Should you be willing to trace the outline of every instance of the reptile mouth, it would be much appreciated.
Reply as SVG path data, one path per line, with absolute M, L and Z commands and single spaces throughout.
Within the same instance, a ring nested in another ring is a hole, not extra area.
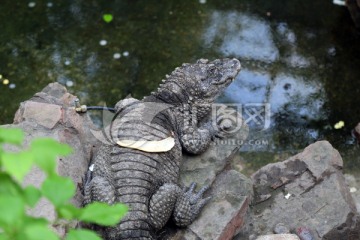
M 241 65 L 238 59 L 233 58 L 235 59 L 229 59 L 223 65 L 226 70 L 227 68 L 230 73 L 229 73 L 223 76 L 223 78 L 219 81 L 215 83 L 216 85 L 227 84 L 225 85 L 229 84 L 234 81 L 241 69 Z
M 222 80 L 218 81 L 213 84 L 217 85 L 221 85 L 223 84 L 227 85 L 231 83 L 235 80 L 236 77 L 232 76 L 230 77 L 225 78 Z

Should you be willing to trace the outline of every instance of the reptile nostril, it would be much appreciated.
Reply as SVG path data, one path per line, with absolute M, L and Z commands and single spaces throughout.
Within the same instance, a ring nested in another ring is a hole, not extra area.
M 232 59 L 232 62 L 231 67 L 233 67 L 237 69 L 240 69 L 241 68 L 241 64 L 240 64 L 239 60 L 235 59 Z

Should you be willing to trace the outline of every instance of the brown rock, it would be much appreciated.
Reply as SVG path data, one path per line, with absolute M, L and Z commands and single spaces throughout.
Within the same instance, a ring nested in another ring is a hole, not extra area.
M 57 83 L 51 83 L 40 92 L 35 94 L 30 100 L 21 103 L 20 107 L 15 116 L 14 124 L 4 126 L 7 127 L 13 127 L 20 128 L 25 132 L 24 147 L 28 146 L 32 139 L 39 137 L 48 137 L 70 145 L 73 149 L 73 153 L 69 156 L 57 160 L 57 170 L 60 175 L 72 178 L 75 184 L 79 186 L 82 184 L 82 178 L 85 174 L 88 168 L 92 147 L 97 144 L 96 140 L 89 131 L 96 128 L 88 116 L 89 115 L 81 115 L 75 112 L 73 102 L 77 97 L 68 93 L 65 87 Z M 52 221 L 56 219 L 56 214 L 52 205 L 45 199 L 41 199 L 35 208 L 29 210 L 29 213 L 38 217 L 44 217 Z M 24 183 L 40 187 L 46 176 L 39 168 L 33 168 L 29 174 L 24 178 Z M 82 206 L 82 194 L 78 187 L 76 195 L 72 202 L 77 206 Z M 65 225 L 53 227 L 63 237 L 65 233 Z M 17 150 L 13 147 L 7 147 L 11 150 Z
M 346 4 L 347 6 L 351 16 L 354 22 L 356 27 L 359 28 L 360 28 L 360 1 L 358 0 L 346 0 Z
M 360 143 L 360 123 L 358 123 L 355 128 L 354 128 L 352 132 L 353 134 L 356 138 L 358 143 Z
M 61 106 L 52 104 L 41 103 L 39 102 L 28 101 L 24 103 L 24 112 L 22 116 L 23 121 L 33 121 L 49 129 L 51 129 L 60 121 L 62 114 L 62 110 Z
M 285 223 L 292 229 L 303 226 L 311 230 L 315 239 L 360 239 L 360 219 L 341 170 L 342 166 L 342 160 L 340 154 L 326 141 L 319 141 L 305 148 L 303 152 L 296 155 L 285 161 L 268 165 L 262 168 L 251 176 L 254 182 L 255 196 L 255 204 L 253 208 L 254 217 L 253 221 L 254 225 L 253 233 L 257 235 L 262 235 L 272 231 L 275 225 L 280 222 Z M 262 196 L 269 194 L 272 196 L 268 199 L 261 202 Z

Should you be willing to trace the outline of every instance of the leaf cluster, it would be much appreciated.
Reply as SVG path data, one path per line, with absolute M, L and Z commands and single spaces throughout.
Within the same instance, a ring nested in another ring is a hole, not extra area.
M 27 149 L 16 152 L 4 151 L 4 144 L 21 145 L 24 138 L 23 132 L 19 129 L 0 128 L 0 240 L 59 240 L 61 239 L 49 226 L 66 220 L 67 222 L 76 221 L 80 221 L 88 223 L 93 223 L 104 226 L 111 226 L 117 224 L 126 213 L 128 209 L 124 204 L 117 204 L 110 206 L 104 203 L 96 202 L 90 204 L 83 208 L 79 208 L 70 203 L 70 201 L 74 195 L 76 190 L 75 184 L 70 178 L 59 176 L 56 171 L 56 159 L 60 156 L 67 156 L 73 151 L 69 146 L 58 142 L 49 138 L 40 138 L 33 140 Z M 54 207 L 57 216 L 54 222 L 49 222 L 49 220 L 44 218 L 36 217 L 27 214 L 27 210 L 35 207 L 42 198 L 46 198 Z M 31 185 L 24 186 L 23 182 L 25 177 L 34 166 L 36 166 L 46 173 L 46 178 L 39 189 Z M 64 239 L 67 240 L 102 240 L 95 232 L 85 229 L 69 229 Z

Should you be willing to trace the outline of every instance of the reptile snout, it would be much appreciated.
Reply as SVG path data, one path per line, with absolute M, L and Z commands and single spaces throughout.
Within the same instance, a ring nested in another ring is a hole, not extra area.
M 229 84 L 233 81 L 238 74 L 241 68 L 241 65 L 239 60 L 234 58 L 232 59 L 224 59 L 222 63 L 222 69 L 223 75 L 219 82 L 216 84 L 222 84 L 224 83 L 228 85 Z
M 239 71 L 240 71 L 241 67 L 240 61 L 238 59 L 234 58 L 233 59 L 229 59 L 224 65 L 225 68 L 228 69 L 229 69 L 229 77 L 231 77 L 235 78 Z

